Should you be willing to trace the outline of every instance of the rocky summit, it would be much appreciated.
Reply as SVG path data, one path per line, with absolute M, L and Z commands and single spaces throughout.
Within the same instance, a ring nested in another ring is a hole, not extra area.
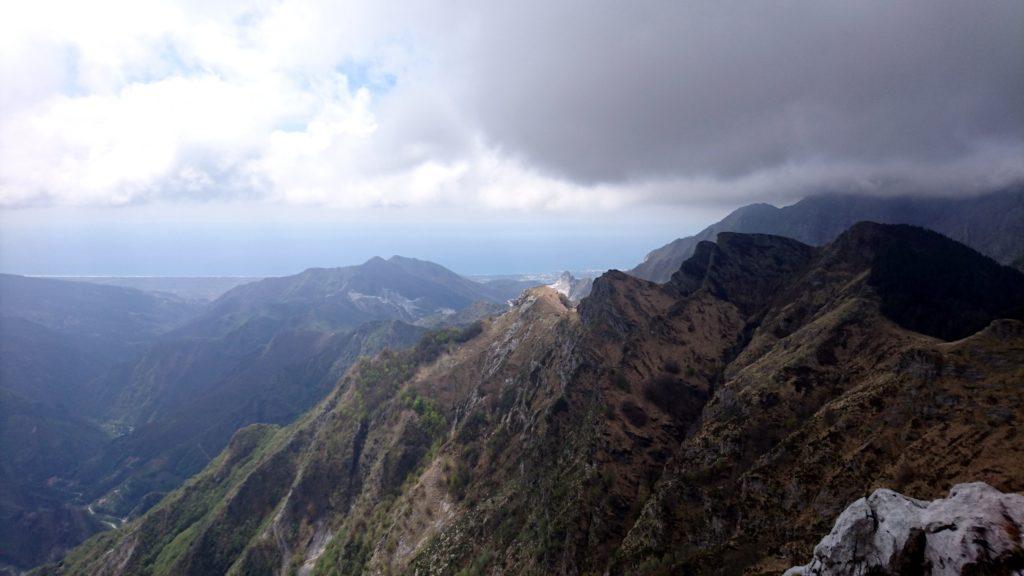
M 613 271 L 598 278 L 578 306 L 548 286 L 529 290 L 505 313 L 462 328 L 430 331 L 416 346 L 355 363 L 326 398 L 291 425 L 244 427 L 206 468 L 139 518 L 118 529 L 97 535 L 39 574 L 776 574 L 807 562 L 805 574 L 833 574 L 856 538 L 890 545 L 878 526 L 864 524 L 862 513 L 892 519 L 885 529 L 904 538 L 892 545 L 918 569 L 940 574 L 939 542 L 1001 550 L 1003 539 L 1020 538 L 1019 495 L 1024 488 L 1024 387 L 1024 275 L 936 233 L 915 227 L 859 223 L 822 248 L 770 235 L 728 233 L 699 244 L 666 284 L 658 284 Z M 998 506 L 1005 506 L 1012 522 L 999 524 Z

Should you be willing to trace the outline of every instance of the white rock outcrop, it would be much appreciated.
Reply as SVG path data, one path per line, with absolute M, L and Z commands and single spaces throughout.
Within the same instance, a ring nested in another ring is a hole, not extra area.
M 868 574 L 878 576 L 912 574 L 936 576 L 971 574 L 1000 574 L 1024 576 L 1024 495 L 1001 492 L 982 482 L 955 485 L 947 498 L 929 502 L 910 498 L 883 488 L 853 503 L 839 516 L 833 529 L 815 548 L 810 564 L 789 569 L 783 576 L 862 576 Z
M 589 294 L 593 283 L 593 278 L 586 278 L 578 279 L 569 272 L 565 270 L 556 281 L 548 286 L 568 298 L 573 302 L 577 302 Z

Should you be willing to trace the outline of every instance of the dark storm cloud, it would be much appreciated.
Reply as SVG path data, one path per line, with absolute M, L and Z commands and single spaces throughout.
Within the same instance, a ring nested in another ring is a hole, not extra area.
M 991 171 L 1020 173 L 1024 136 L 1024 2 L 921 1 L 794 2 L 672 2 L 504 3 L 478 14 L 472 53 L 455 55 L 463 62 L 468 108 L 490 142 L 544 170 L 582 183 L 681 178 L 709 178 L 723 183 L 782 168 L 798 174 L 803 166 L 815 166 L 816 177 L 795 177 L 795 181 L 827 184 L 831 165 L 843 176 L 886 177 L 880 166 L 900 166 L 894 177 L 923 176 L 937 169 L 955 177 L 954 165 L 983 174 Z

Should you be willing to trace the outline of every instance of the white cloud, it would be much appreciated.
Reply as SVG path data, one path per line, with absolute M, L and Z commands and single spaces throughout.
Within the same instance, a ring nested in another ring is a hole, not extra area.
M 453 103 L 423 73 L 430 54 L 411 45 L 413 36 L 401 27 L 382 26 L 383 20 L 366 5 L 289 1 L 251 7 L 244 3 L 188 6 L 171 2 L 39 2 L 10 7 L 2 24 L 4 112 L 0 127 L 0 204 L 114 205 L 180 197 L 195 200 L 241 197 L 293 204 L 317 204 L 340 208 L 475 203 L 478 195 L 485 206 L 531 206 L 538 203 L 518 200 L 496 201 L 498 183 L 515 181 L 510 162 L 499 170 L 494 156 L 469 143 Z M 385 83 L 379 96 L 353 82 L 360 79 Z M 343 70 L 352 64 L 369 79 L 348 78 Z M 386 86 L 400 73 L 399 87 Z M 466 189 L 468 181 L 485 191 Z
M 227 199 L 346 208 L 401 206 L 457 206 L 494 211 L 615 211 L 632 204 L 742 202 L 757 198 L 784 199 L 825 187 L 880 188 L 879 181 L 918 189 L 995 186 L 1022 177 L 1022 135 L 1014 132 L 1020 114 L 998 115 L 1020 81 L 999 87 L 990 82 L 1013 57 L 996 58 L 1003 44 L 998 7 L 967 19 L 946 4 L 924 16 L 871 3 L 849 13 L 815 7 L 802 23 L 792 8 L 781 13 L 750 12 L 728 2 L 695 8 L 646 5 L 621 13 L 602 5 L 547 7 L 549 3 L 376 2 L 309 0 L 213 2 L 156 0 L 38 1 L 5 4 L 0 22 L 0 206 L 113 204 Z M 928 64 L 968 49 L 993 56 L 984 67 L 964 55 Z M 965 72 L 969 78 L 936 98 L 944 79 Z M 834 33 L 849 43 L 843 51 L 827 44 Z

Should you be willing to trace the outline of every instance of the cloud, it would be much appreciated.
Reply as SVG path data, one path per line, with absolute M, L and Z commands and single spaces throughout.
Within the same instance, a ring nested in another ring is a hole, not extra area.
M 698 2 L 588 3 L 586 9 L 571 3 L 505 3 L 482 19 L 479 57 L 471 63 L 472 98 L 477 119 L 492 140 L 523 155 L 532 163 L 578 181 L 603 182 L 666 176 L 703 176 L 726 180 L 801 162 L 883 163 L 901 160 L 936 166 L 974 152 L 980 145 L 1020 145 L 1024 134 L 1024 36 L 1020 32 L 1024 6 L 1020 2 L 967 3 L 942 0 L 935 2 Z
M 757 200 L 788 200 L 816 191 L 841 188 L 877 192 L 959 193 L 982 190 L 1024 178 L 1024 34 L 1024 5 L 1013 0 L 973 3 L 944 0 L 752 3 L 732 2 L 488 2 L 436 1 L 379 3 L 288 0 L 267 3 L 104 0 L 86 4 L 59 0 L 7 6 L 0 29 L 0 205 L 112 205 L 172 201 L 225 200 L 351 208 L 402 206 L 458 207 L 502 211 L 614 211 L 630 205 L 736 204 Z

